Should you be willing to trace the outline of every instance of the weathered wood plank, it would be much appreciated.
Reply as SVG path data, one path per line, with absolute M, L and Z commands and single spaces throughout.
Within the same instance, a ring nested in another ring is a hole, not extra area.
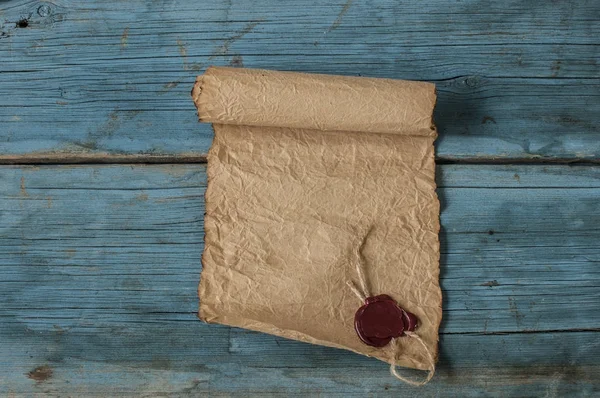
M 123 394 L 152 396 L 177 393 L 183 396 L 197 396 L 200 392 L 218 396 L 230 394 L 283 395 L 323 394 L 340 396 L 378 394 L 425 396 L 563 396 L 569 393 L 579 396 L 591 396 L 600 392 L 597 332 L 518 334 L 502 336 L 480 335 L 445 335 L 441 337 L 441 358 L 434 381 L 422 389 L 413 389 L 393 379 L 384 363 L 348 352 L 281 339 L 271 336 L 213 325 L 205 325 L 196 320 L 185 322 L 157 324 L 150 322 L 131 327 L 121 324 L 106 328 L 95 327 L 64 329 L 48 324 L 46 328 L 22 331 L 20 335 L 4 340 L 15 345 L 12 351 L 0 346 L 4 364 L 0 378 L 0 393 L 13 392 L 19 394 L 37 392 L 59 396 L 84 394 L 101 396 Z M 29 373 L 45 366 L 53 372 L 41 381 L 34 381 Z
M 342 1 L 322 3 L 306 0 L 285 5 L 266 0 L 253 2 L 252 7 L 236 2 L 207 1 L 200 4 L 187 0 L 172 1 L 166 4 L 142 0 L 74 2 L 65 0 L 48 3 L 20 0 L 0 5 L 0 162 L 10 162 L 26 154 L 31 161 L 44 156 L 123 155 L 200 155 L 206 152 L 212 136 L 209 126 L 199 126 L 188 94 L 195 76 L 211 64 L 386 77 L 435 81 L 440 89 L 436 117 L 440 132 L 437 155 L 442 159 L 512 159 L 517 158 L 600 159 L 600 134 L 595 117 L 600 111 L 600 46 L 596 39 L 600 34 L 600 5 L 594 0 L 543 3 L 513 1 L 500 3 L 484 0 L 406 4 L 390 1 L 373 5 L 367 2 Z
M 0 343 L 0 394 L 44 393 L 58 395 L 172 394 L 193 395 L 204 392 L 226 395 L 236 393 L 289 395 L 303 393 L 358 396 L 372 393 L 476 396 L 593 394 L 600 392 L 597 302 L 600 298 L 600 229 L 600 167 L 587 166 L 440 166 L 438 172 L 442 207 L 442 284 L 444 295 L 444 319 L 441 331 L 441 363 L 436 381 L 417 393 L 391 379 L 384 364 L 348 352 L 303 344 L 257 333 L 202 323 L 195 318 L 197 303 L 196 287 L 201 266 L 204 165 L 62 166 L 0 168 Z

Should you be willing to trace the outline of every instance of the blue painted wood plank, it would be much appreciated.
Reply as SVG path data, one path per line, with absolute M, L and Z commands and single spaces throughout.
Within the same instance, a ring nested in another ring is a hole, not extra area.
M 162 325 L 163 329 L 170 328 L 174 332 L 151 335 L 161 330 L 150 322 L 134 329 L 118 325 L 110 329 L 66 330 L 54 328 L 22 333 L 18 341 L 27 343 L 27 350 L 18 348 L 2 358 L 11 362 L 0 376 L 0 393 L 49 393 L 53 396 L 76 395 L 153 395 L 178 393 L 182 396 L 196 396 L 201 393 L 216 395 L 232 394 L 260 396 L 321 394 L 340 396 L 364 396 L 370 394 L 421 396 L 535 396 L 544 395 L 560 397 L 569 393 L 578 396 L 592 396 L 599 391 L 597 358 L 591 358 L 590 352 L 597 354 L 596 341 L 598 333 L 585 332 L 495 336 L 450 335 L 441 337 L 441 358 L 435 379 L 423 389 L 414 389 L 392 379 L 384 363 L 344 351 L 280 339 L 270 336 L 219 327 L 195 322 L 185 325 L 181 323 Z M 42 381 L 33 381 L 28 373 L 45 366 L 53 373 Z M 147 345 L 130 340 L 136 333 L 145 333 L 147 341 L 158 339 L 159 343 Z M 222 335 L 231 335 L 232 352 L 227 351 L 228 343 L 218 339 L 214 328 Z M 216 354 L 215 345 L 225 352 Z
M 441 1 L 414 3 L 389 1 L 376 4 L 353 1 L 319 2 L 304 0 L 282 6 L 271 0 L 254 1 L 252 7 L 236 2 L 207 1 L 200 4 L 187 0 L 172 1 L 167 4 L 139 0 L 74 2 L 65 0 L 44 3 L 21 0 L 0 4 L 0 161 L 7 163 L 27 158 L 62 160 L 65 156 L 96 159 L 109 156 L 203 156 L 213 138 L 209 126 L 198 124 L 189 93 L 195 77 L 211 64 L 436 81 L 440 93 L 435 117 L 441 134 L 437 146 L 439 159 L 600 159 L 600 135 L 595 117 L 600 111 L 600 46 L 596 39 L 600 34 L 600 6 L 596 0 L 553 2 L 541 6 L 535 2 Z
M 598 295 L 595 264 L 599 249 L 593 244 L 597 238 L 598 210 L 598 169 L 591 167 L 504 166 L 500 168 L 476 166 L 441 166 L 439 170 L 440 198 L 442 205 L 442 245 L 446 319 L 453 320 L 445 331 L 451 333 L 487 331 L 500 332 L 562 328 L 597 328 L 597 317 L 587 317 L 587 311 L 593 311 Z M 169 262 L 180 257 L 193 262 L 201 253 L 204 176 L 204 166 L 134 167 L 123 176 L 116 176 L 123 167 L 9 168 L 4 172 L 3 185 L 13 189 L 6 195 L 3 215 L 4 229 L 3 238 L 12 243 L 3 263 L 3 276 L 15 279 L 3 290 L 8 296 L 27 291 L 29 281 L 21 278 L 20 273 L 28 262 L 49 267 L 50 272 L 43 276 L 48 285 L 36 285 L 32 291 L 43 300 L 36 308 L 51 311 L 61 308 L 67 296 L 77 297 L 79 310 L 96 310 L 97 298 L 78 288 L 79 284 L 98 286 L 106 305 L 112 306 L 124 299 L 134 303 L 139 292 L 121 284 L 124 271 L 134 276 L 145 273 L 145 266 L 135 259 L 139 253 L 131 250 L 131 245 L 144 247 L 148 255 L 161 254 L 162 245 L 175 245 L 180 249 L 175 257 L 165 254 Z M 181 309 L 182 300 L 188 303 L 185 312 L 195 312 L 196 299 L 189 300 L 190 291 L 183 291 L 178 295 L 166 288 L 179 279 L 179 265 L 165 267 L 150 270 L 162 278 L 152 282 L 150 291 L 160 303 L 145 302 L 168 313 Z M 551 324 L 544 319 L 560 308 L 569 309 L 575 301 L 582 312 L 570 311 Z M 97 207 L 90 207 L 87 198 L 101 193 L 103 200 Z M 53 187 L 56 171 L 60 171 L 62 186 Z M 196 278 L 197 267 L 190 267 L 184 276 Z M 57 252 L 54 245 L 59 242 L 69 246 Z M 567 294 L 563 290 L 576 284 L 578 289 Z M 538 303 L 532 296 L 549 295 Z M 130 245 L 123 245 L 123 239 L 133 239 Z M 174 189 L 181 190 L 178 196 L 171 196 Z M 64 221 L 65 214 L 72 215 L 68 222 Z M 106 283 L 114 288 L 105 290 Z M 67 277 L 71 285 L 64 285 Z M 121 264 L 130 264 L 125 270 Z M 486 316 L 493 310 L 493 317 Z
M 421 390 L 413 390 L 395 381 L 381 362 L 347 352 L 216 325 L 206 325 L 196 319 L 197 299 L 196 289 L 201 264 L 205 177 L 205 165 L 4 167 L 0 171 L 0 268 L 0 394 L 95 395 L 158 394 L 196 395 L 202 393 L 268 395 L 314 394 L 363 396 L 370 394 L 460 396 L 475 396 L 595 394 L 600 392 L 597 302 L 600 297 L 600 269 L 599 226 L 600 168 L 589 166 L 469 166 L 445 165 L 438 167 L 439 194 L 442 204 L 442 283 L 444 303 L 439 372 L 434 382 Z

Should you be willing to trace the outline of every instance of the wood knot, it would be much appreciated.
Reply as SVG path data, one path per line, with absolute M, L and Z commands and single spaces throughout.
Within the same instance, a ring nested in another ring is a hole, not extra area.
M 47 365 L 43 365 L 38 367 L 31 371 L 27 374 L 27 377 L 35 381 L 40 383 L 46 381 L 50 378 L 51 378 L 53 374 L 53 370 L 48 366 Z
M 51 14 L 51 10 L 50 6 L 44 4 L 40 6 L 39 6 L 37 10 L 38 15 L 41 17 L 46 17 L 50 15 Z
M 29 22 L 28 19 L 24 18 L 17 21 L 16 26 L 18 28 L 27 28 L 29 26 Z
M 464 79 L 464 84 L 468 87 L 473 89 L 479 87 L 481 84 L 481 79 L 477 76 L 469 76 Z

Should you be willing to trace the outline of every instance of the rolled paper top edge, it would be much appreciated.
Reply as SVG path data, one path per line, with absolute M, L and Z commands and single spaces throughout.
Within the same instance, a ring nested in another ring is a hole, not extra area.
M 223 124 L 295 128 L 330 131 L 350 131 L 433 137 L 437 135 L 432 119 L 436 98 L 435 85 L 430 83 L 377 78 L 355 77 L 222 67 L 209 67 L 205 73 L 197 78 L 192 94 L 201 121 Z

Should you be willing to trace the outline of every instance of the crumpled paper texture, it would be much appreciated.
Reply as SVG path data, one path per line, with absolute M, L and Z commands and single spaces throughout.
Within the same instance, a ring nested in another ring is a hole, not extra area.
M 354 329 L 354 314 L 362 304 L 346 283 L 357 283 L 356 261 L 362 262 L 371 295 L 388 294 L 420 319 L 417 333 L 437 358 L 438 330 L 442 314 L 439 281 L 439 204 L 435 191 L 434 141 L 436 137 L 432 116 L 435 99 L 435 87 L 428 83 L 229 68 L 209 68 L 197 81 L 192 93 L 201 120 L 213 123 L 215 135 L 208 157 L 208 185 L 206 193 L 205 247 L 202 259 L 203 267 L 199 289 L 200 306 L 199 317 L 205 321 L 250 329 L 311 343 L 346 349 L 410 368 L 428 369 L 427 354 L 419 343 L 408 337 L 400 338 L 399 350 L 392 344 L 382 348 L 370 347 L 361 342 Z

